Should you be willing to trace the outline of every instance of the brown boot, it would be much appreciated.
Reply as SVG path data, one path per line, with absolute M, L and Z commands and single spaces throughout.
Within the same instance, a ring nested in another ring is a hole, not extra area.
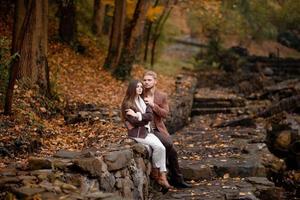
M 155 180 L 158 181 L 159 179 L 159 169 L 157 168 L 152 168 L 151 170 L 150 177 Z
M 159 176 L 158 183 L 162 186 L 168 189 L 172 189 L 173 188 L 169 183 L 166 176 L 166 172 L 159 172 Z

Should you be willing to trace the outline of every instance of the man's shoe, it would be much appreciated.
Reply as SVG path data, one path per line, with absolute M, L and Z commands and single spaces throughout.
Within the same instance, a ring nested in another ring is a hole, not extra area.
M 192 188 L 192 186 L 184 181 L 183 180 L 179 182 L 174 182 L 172 185 L 176 188 L 182 188 L 180 189 L 187 188 Z

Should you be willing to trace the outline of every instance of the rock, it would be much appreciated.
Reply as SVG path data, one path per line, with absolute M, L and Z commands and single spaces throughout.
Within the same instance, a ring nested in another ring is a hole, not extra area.
M 17 177 L 0 177 L 0 185 L 2 186 L 6 184 L 17 183 L 21 182 L 19 181 L 21 180 Z
M 41 188 L 31 188 L 26 186 L 24 187 L 18 188 L 14 188 L 13 191 L 16 195 L 18 198 L 22 199 L 26 199 L 32 197 L 37 194 L 39 194 L 45 191 L 45 189 Z
M 52 162 L 52 167 L 57 170 L 58 169 L 63 171 L 67 171 L 68 167 L 72 166 L 73 164 L 73 162 L 71 160 L 67 159 L 54 159 Z
M 122 187 L 122 178 L 118 178 L 117 180 L 116 178 L 116 184 L 115 185 L 117 189 L 121 189 Z
M 55 193 L 51 192 L 43 192 L 41 195 L 41 199 L 44 200 L 55 200 L 60 198 L 60 196 Z
M 121 178 L 122 186 L 121 190 L 122 196 L 123 197 L 127 199 L 134 199 L 133 195 L 133 191 L 132 193 L 134 187 L 133 182 L 128 178 L 130 177 L 124 177 L 126 178 L 122 179 Z
M 0 176 L 16 176 L 17 172 L 16 169 L 12 168 L 2 168 L 4 169 L 0 169 Z
M 34 157 L 30 157 L 28 160 L 28 166 L 30 170 L 48 169 L 50 169 L 52 168 L 52 163 L 50 159 L 46 158 L 40 158 Z
M 102 169 L 105 164 L 102 159 L 98 158 L 81 158 L 83 159 L 78 159 L 74 161 L 74 164 L 80 168 L 82 170 L 89 173 L 91 175 L 97 177 L 101 177 L 102 173 Z
M 55 186 L 46 180 L 42 181 L 39 185 L 40 187 L 45 189 L 45 190 L 49 192 L 60 193 L 62 192 L 61 188 L 59 186 Z
M 259 162 L 256 162 L 258 158 L 253 155 L 245 157 L 242 158 L 238 158 L 240 159 L 234 158 L 224 159 L 224 162 L 219 159 L 209 159 L 205 162 L 214 166 L 214 170 L 216 174 L 220 177 L 222 177 L 227 173 L 232 177 L 241 177 L 258 176 L 262 176 L 260 177 L 266 176 L 266 170 L 264 166 Z
M 255 185 L 262 185 L 266 186 L 273 187 L 275 186 L 273 182 L 269 181 L 266 177 L 249 177 L 245 178 L 247 182 L 248 182 Z
M 285 194 L 286 193 L 283 188 L 273 187 L 271 187 L 263 190 L 259 188 L 258 189 L 258 195 L 257 195 L 260 199 L 267 200 L 280 200 L 285 199 L 287 198 Z
M 144 159 L 140 158 L 135 158 L 135 163 L 136 161 L 137 168 L 141 169 L 143 172 L 146 172 L 146 166 L 144 162 Z
M 104 160 L 107 165 L 108 169 L 108 171 L 112 171 L 121 169 L 127 167 L 130 161 L 133 157 L 133 153 L 132 150 L 125 150 L 121 151 L 116 151 L 108 153 L 109 154 L 104 155 Z
M 78 190 L 79 189 L 75 186 L 71 184 L 63 183 L 61 187 L 63 190 L 68 190 L 74 192 Z
M 128 138 L 127 138 L 123 140 L 123 143 L 126 147 L 126 145 L 133 146 L 134 144 L 138 144 L 137 143 L 134 139 Z
M 132 159 L 129 167 L 130 173 L 132 177 L 134 188 L 134 199 L 147 199 L 148 197 L 148 181 L 142 169 L 138 168 L 137 167 L 135 162 L 134 159 Z
M 73 159 L 77 158 L 90 157 L 93 155 L 91 155 L 92 153 L 88 151 L 84 151 L 78 152 L 66 150 L 60 150 L 53 155 L 54 157 L 63 158 Z
M 82 177 L 81 179 L 80 190 L 80 194 L 86 194 L 90 192 L 98 192 L 100 187 L 99 186 L 99 181 L 96 179 L 90 179 L 86 177 Z
M 191 161 L 191 162 L 182 162 L 180 168 L 182 172 L 185 179 L 190 180 L 202 180 L 206 179 L 207 180 L 211 179 L 216 176 L 210 166 L 204 164 L 199 162 L 195 162 Z
M 125 169 L 119 171 L 121 172 L 121 177 L 123 177 L 123 178 L 127 176 L 130 176 L 129 171 L 126 167 Z
M 80 111 L 78 114 L 79 117 L 84 118 L 89 118 L 90 116 L 90 112 L 84 111 Z
M 99 180 L 100 180 L 100 188 L 106 192 L 113 192 L 114 190 L 114 186 L 116 182 L 115 178 L 111 173 L 107 172 L 103 173 L 102 174 Z
M 30 174 L 34 176 L 37 176 L 40 181 L 42 181 L 48 178 L 48 176 L 49 176 L 54 172 L 51 170 L 47 169 L 43 169 L 41 170 L 37 170 L 31 171 L 31 172 Z
M 144 158 L 148 158 L 149 156 L 149 154 L 146 148 L 143 144 L 139 143 L 137 143 L 132 146 L 132 150 L 136 153 L 139 154 Z
M 24 185 L 30 185 L 36 182 L 37 181 L 37 177 L 35 176 L 18 176 L 18 177 L 22 182 Z
M 117 178 L 121 178 L 121 172 L 119 171 L 117 171 L 114 176 Z
M 263 70 L 263 73 L 267 76 L 273 76 L 274 75 L 274 71 L 269 67 L 265 67 Z
M 116 195 L 116 194 L 109 193 L 97 192 L 93 192 L 95 193 L 91 193 L 84 196 L 87 198 L 96 199 L 102 199 L 106 200 L 110 199 L 113 200 L 120 200 L 124 199 L 122 198 L 121 197 Z

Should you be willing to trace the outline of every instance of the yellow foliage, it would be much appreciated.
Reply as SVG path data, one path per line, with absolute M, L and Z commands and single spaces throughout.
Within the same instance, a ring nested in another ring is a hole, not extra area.
M 126 16 L 130 19 L 132 18 L 134 13 L 137 1 L 138 0 L 127 0 L 126 3 Z M 105 14 L 108 16 L 113 16 L 114 12 L 115 2 L 114 0 L 104 0 L 101 2 L 105 5 L 109 5 L 113 8 L 112 9 L 108 9 L 110 10 Z
M 114 5 L 114 0 L 102 0 L 102 4 L 107 5 L 115 6 Z
M 154 22 L 152 21 L 158 20 L 156 19 L 160 16 L 163 11 L 164 7 L 162 6 L 155 6 L 157 7 L 152 7 L 148 10 L 147 14 L 147 18 L 148 20 Z
M 126 11 L 126 16 L 131 19 L 132 18 L 136 7 L 136 2 L 137 4 L 136 0 L 127 0 Z

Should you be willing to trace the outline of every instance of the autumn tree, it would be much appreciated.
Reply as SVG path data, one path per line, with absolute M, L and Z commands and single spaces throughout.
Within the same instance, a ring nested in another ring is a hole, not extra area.
M 148 54 L 148 50 L 151 36 L 152 28 L 154 20 L 147 20 L 147 26 L 146 37 L 145 44 L 144 59 L 143 57 L 145 63 L 147 60 Z M 153 8 L 156 8 L 158 5 L 160 1 L 159 0 L 155 0 L 155 2 L 153 6 Z
M 174 2 L 175 3 L 177 2 L 173 0 L 167 0 L 165 3 L 162 13 L 158 19 L 156 25 L 152 34 L 152 38 L 151 59 L 151 66 L 155 65 L 154 64 L 155 58 L 155 52 L 157 43 L 160 37 L 164 26 L 172 10 Z
M 133 17 L 125 33 L 124 42 L 120 58 L 116 67 L 114 74 L 117 78 L 124 79 L 128 78 L 129 77 L 131 72 L 132 66 L 139 54 L 140 45 L 143 38 L 143 35 L 146 17 L 147 16 L 147 12 L 151 4 L 151 0 L 138 0 L 134 13 Z
M 112 29 L 110 37 L 110 41 L 108 53 L 105 62 L 104 67 L 107 69 L 114 69 L 120 58 L 123 40 L 126 11 L 126 0 L 115 0 L 115 6 L 113 20 Z
M 105 13 L 105 4 L 102 3 L 102 0 L 94 0 L 93 20 L 92 25 L 92 29 L 93 33 L 97 36 L 100 36 L 102 34 L 102 30 L 104 21 Z
M 11 113 L 12 98 L 16 77 L 26 82 L 28 86 L 32 86 L 37 85 L 42 93 L 46 95 L 50 95 L 49 76 L 49 70 L 47 62 L 47 42 L 48 38 L 47 34 L 48 24 L 48 0 L 43 0 L 37 1 L 31 0 L 27 1 L 23 0 L 19 0 L 16 2 L 15 13 L 15 21 L 12 46 L 12 54 L 18 53 L 20 57 L 12 66 L 10 70 L 9 83 L 7 90 L 5 102 L 5 114 Z

